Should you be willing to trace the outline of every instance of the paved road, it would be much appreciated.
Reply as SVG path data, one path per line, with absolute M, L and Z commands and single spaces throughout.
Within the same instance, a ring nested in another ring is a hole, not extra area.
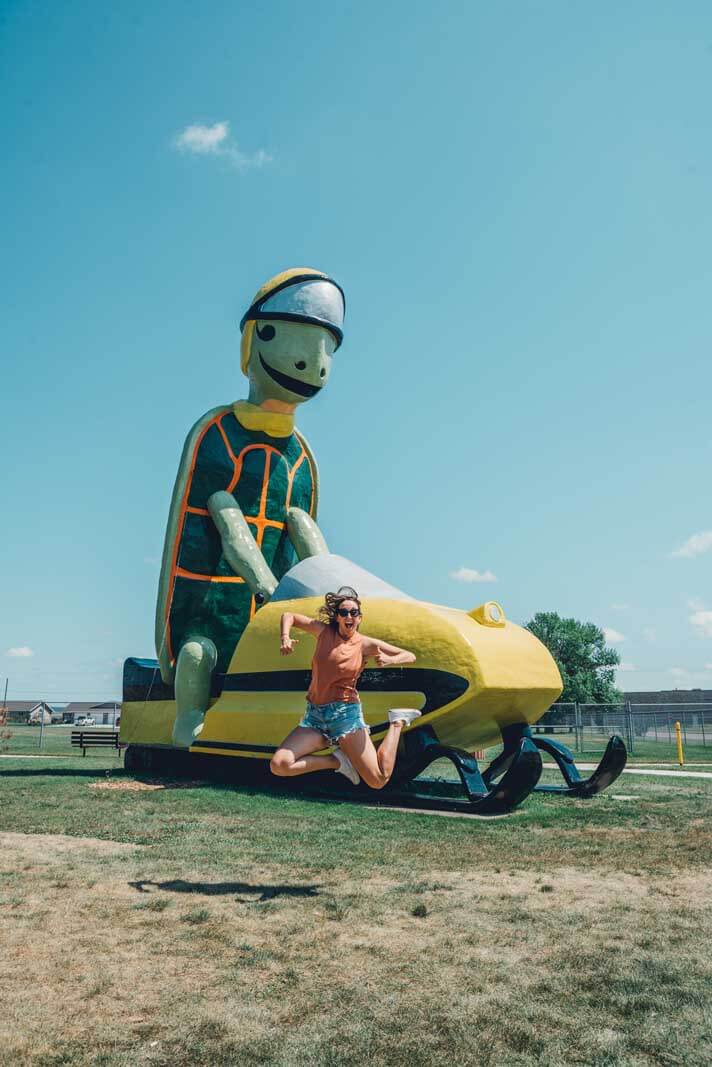
M 626 767 L 623 772 L 625 774 L 632 774 L 657 776 L 690 777 L 708 779 L 712 779 L 712 772 L 690 771 L 679 769 L 668 769 L 648 768 Z M 577 763 L 577 767 L 581 770 L 592 771 L 596 769 L 596 764 Z M 543 765 L 545 769 L 557 769 L 555 764 L 547 763 Z

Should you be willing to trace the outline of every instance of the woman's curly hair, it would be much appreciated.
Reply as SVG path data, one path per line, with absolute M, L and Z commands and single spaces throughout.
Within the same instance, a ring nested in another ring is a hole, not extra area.
M 361 603 L 357 593 L 352 587 L 342 586 L 335 593 L 331 592 L 326 592 L 324 604 L 319 610 L 319 614 L 323 622 L 335 628 L 338 628 L 337 613 L 339 608 L 343 602 L 348 600 L 353 601 L 357 604 L 361 613 Z

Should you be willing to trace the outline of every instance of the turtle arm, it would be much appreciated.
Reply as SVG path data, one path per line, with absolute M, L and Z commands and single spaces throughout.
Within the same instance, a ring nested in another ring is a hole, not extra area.
M 320 480 L 318 467 L 316 459 L 307 440 L 301 432 L 295 429 L 296 436 L 305 454 L 311 472 L 312 482 L 312 498 L 309 513 L 315 521 L 318 510 L 320 485 Z
M 287 530 L 289 538 L 300 560 L 328 552 L 328 548 L 323 535 L 316 522 L 319 497 L 319 473 L 315 457 L 306 439 L 298 429 L 295 433 L 304 453 L 311 472 L 312 486 L 311 504 L 308 512 L 298 507 L 289 507 L 287 514 Z
M 212 494 L 207 501 L 208 510 L 216 526 L 221 539 L 224 556 L 235 573 L 245 581 L 253 595 L 261 602 L 268 601 L 278 584 L 251 532 L 240 507 L 234 496 L 226 491 L 219 491 Z
M 316 522 L 308 513 L 297 507 L 289 507 L 287 514 L 287 528 L 289 537 L 300 560 L 320 554 L 328 553 L 328 548 L 324 537 Z

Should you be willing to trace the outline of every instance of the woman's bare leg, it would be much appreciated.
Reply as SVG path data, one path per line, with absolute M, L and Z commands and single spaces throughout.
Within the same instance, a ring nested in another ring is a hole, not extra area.
M 340 765 L 335 755 L 317 756 L 310 754 L 327 746 L 329 742 L 319 731 L 304 727 L 297 727 L 284 740 L 270 761 L 270 769 L 276 776 L 295 776 L 320 770 L 336 770 Z
M 395 764 L 398 744 L 403 724 L 399 721 L 390 724 L 387 734 L 377 750 L 373 744 L 367 730 L 362 729 L 346 735 L 339 740 L 339 746 L 363 779 L 371 788 L 382 789 L 391 778 Z

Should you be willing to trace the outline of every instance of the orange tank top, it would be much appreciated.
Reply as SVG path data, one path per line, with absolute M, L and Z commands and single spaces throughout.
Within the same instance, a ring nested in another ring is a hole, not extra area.
M 312 663 L 311 683 L 306 697 L 311 703 L 322 705 L 337 701 L 351 703 L 359 702 L 359 697 L 356 687 L 357 681 L 365 666 L 363 654 L 363 638 L 357 633 L 345 641 L 332 626 L 326 625 L 319 635 Z

